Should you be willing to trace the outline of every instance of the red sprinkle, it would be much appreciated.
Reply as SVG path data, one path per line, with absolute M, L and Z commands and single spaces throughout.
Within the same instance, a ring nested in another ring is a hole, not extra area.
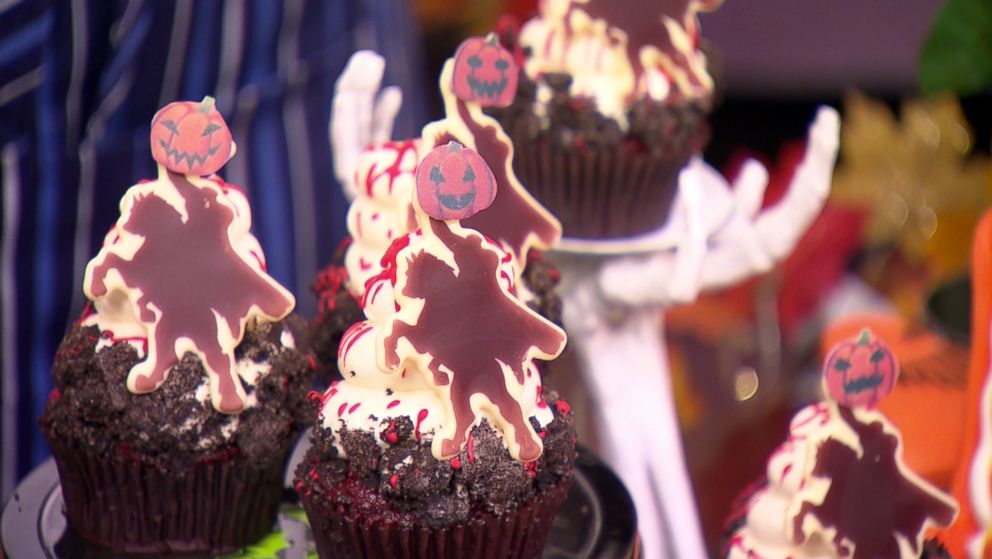
M 555 402 L 555 405 L 559 414 L 565 415 L 571 412 L 571 408 L 567 401 L 560 399 Z
M 312 354 L 308 354 L 306 355 L 308 363 L 308 366 L 310 370 L 315 370 L 317 367 L 317 361 L 314 355 Z
M 460 461 L 457 457 L 453 457 L 450 461 L 450 465 L 452 469 L 460 469 L 461 465 Z
M 415 438 L 420 441 L 420 427 L 423 421 L 427 418 L 428 414 L 428 410 L 422 408 L 418 413 L 417 421 L 415 427 Z
M 398 485 L 398 475 L 394 474 L 390 478 L 389 482 L 392 488 L 396 489 Z
M 55 401 L 59 400 L 61 397 L 61 391 L 58 389 L 52 389 L 49 395 L 49 400 L 54 402 Z
M 474 439 L 471 434 L 469 434 L 467 444 L 467 450 L 468 458 L 470 463 L 475 463 L 476 459 L 474 449 Z
M 394 431 L 387 431 L 385 435 L 386 440 L 390 443 L 394 444 L 398 442 L 398 434 Z

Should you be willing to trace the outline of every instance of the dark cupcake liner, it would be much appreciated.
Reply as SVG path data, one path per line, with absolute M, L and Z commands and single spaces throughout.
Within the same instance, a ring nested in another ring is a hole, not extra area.
M 591 239 L 630 237 L 650 232 L 662 226 L 668 218 L 677 190 L 679 173 L 692 155 L 694 143 L 688 143 L 673 152 L 643 151 L 630 144 L 621 144 L 613 147 L 582 150 L 573 148 L 567 149 L 556 147 L 545 133 L 533 137 L 523 129 L 510 132 L 514 147 L 514 170 L 523 186 L 562 222 L 564 237 Z
M 318 495 L 303 493 L 301 500 L 309 520 L 319 557 L 329 559 L 461 559 L 470 557 L 476 559 L 531 559 L 540 557 L 553 521 L 568 492 L 570 482 L 564 482 L 537 495 L 517 508 L 498 517 L 484 512 L 467 523 L 440 529 L 403 526 L 399 523 L 367 520 L 344 511 L 332 511 L 322 504 Z
M 237 457 L 220 461 L 203 461 L 195 464 L 182 476 L 132 458 L 105 458 L 74 447 L 53 442 L 52 449 L 59 475 L 68 521 L 79 536 L 102 547 L 125 553 L 156 554 L 198 552 L 222 553 L 232 551 L 252 543 L 272 530 L 283 493 L 284 460 L 262 470 L 254 468 Z

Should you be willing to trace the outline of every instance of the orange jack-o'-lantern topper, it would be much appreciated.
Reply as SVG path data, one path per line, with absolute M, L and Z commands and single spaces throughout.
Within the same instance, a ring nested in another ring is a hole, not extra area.
M 455 141 L 451 141 L 446 144 L 433 149 L 418 166 L 416 174 L 416 192 L 418 203 L 427 215 L 437 220 L 466 219 L 489 207 L 495 199 L 497 190 L 496 181 L 492 171 L 483 158 L 476 152 Z
M 472 37 L 461 43 L 456 52 L 455 57 L 452 88 L 458 98 L 467 102 L 478 102 L 481 106 L 504 107 L 511 105 L 516 93 L 519 69 L 512 54 L 499 44 L 495 33 L 491 33 L 486 37 Z
M 202 176 L 215 173 L 234 155 L 235 147 L 230 131 L 220 112 L 216 109 L 214 98 L 207 96 L 200 102 L 183 101 L 170 103 L 156 113 L 151 124 L 151 149 L 154 160 L 173 172 L 191 175 Z
M 898 362 L 889 347 L 873 336 L 870 330 L 864 329 L 858 338 L 841 341 L 830 350 L 824 364 L 823 379 L 827 394 L 841 405 L 852 407 L 873 407 L 894 389 L 899 372 Z

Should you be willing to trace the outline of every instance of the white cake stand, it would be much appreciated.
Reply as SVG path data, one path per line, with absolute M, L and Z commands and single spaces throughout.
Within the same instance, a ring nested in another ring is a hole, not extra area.
M 693 159 L 679 177 L 679 188 L 670 218 L 662 228 L 640 237 L 606 241 L 565 238 L 550 256 L 561 272 L 559 291 L 563 299 L 565 326 L 580 362 L 599 419 L 600 455 L 615 469 L 629 489 L 635 502 L 644 558 L 704 559 L 708 557 L 684 456 L 670 380 L 670 368 L 663 343 L 664 311 L 672 305 L 693 302 L 701 291 L 725 287 L 766 271 L 787 256 L 821 209 L 828 194 L 839 141 L 839 118 L 835 110 L 821 107 L 811 128 L 805 158 L 796 170 L 786 195 L 773 207 L 760 210 L 769 174 L 759 162 L 747 161 L 733 186 L 699 158 Z M 375 54 L 365 50 L 353 56 L 337 84 L 330 132 L 336 172 L 348 199 L 354 196 L 353 174 L 360 152 L 368 144 L 388 140 L 402 94 L 395 88 L 379 89 L 385 61 Z
M 812 125 L 805 157 L 796 172 L 785 196 L 776 206 L 759 212 L 768 176 L 762 165 L 749 160 L 733 186 L 699 159 L 693 159 L 679 177 L 679 189 L 670 221 L 656 232 L 636 238 L 613 241 L 564 240 L 550 258 L 562 273 L 559 291 L 563 299 L 565 326 L 577 355 L 597 413 L 601 456 L 617 471 L 634 497 L 645 558 L 708 558 L 684 456 L 670 380 L 670 367 L 663 342 L 664 312 L 670 306 L 694 301 L 700 291 L 725 287 L 764 272 L 788 255 L 820 210 L 828 194 L 838 144 L 839 120 L 836 111 L 823 107 Z

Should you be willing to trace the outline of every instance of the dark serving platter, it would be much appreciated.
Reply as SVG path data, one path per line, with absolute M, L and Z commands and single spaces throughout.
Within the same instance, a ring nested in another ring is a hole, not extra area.
M 554 522 L 542 559 L 613 559 L 634 557 L 637 552 L 636 518 L 631 498 L 617 476 L 590 452 L 580 449 L 570 492 Z M 0 533 L 3 551 L 9 559 L 57 558 L 62 559 L 103 559 L 128 556 L 113 553 L 83 541 L 67 525 L 63 510 L 62 494 L 54 462 L 50 459 L 30 473 L 20 484 L 4 508 Z M 224 559 L 264 557 L 278 557 L 286 559 L 304 559 L 316 557 L 305 518 L 291 491 L 287 490 L 287 499 L 282 508 L 274 531 L 259 544 L 242 552 L 226 555 Z M 305 444 L 301 444 L 294 454 L 294 462 L 302 457 Z

